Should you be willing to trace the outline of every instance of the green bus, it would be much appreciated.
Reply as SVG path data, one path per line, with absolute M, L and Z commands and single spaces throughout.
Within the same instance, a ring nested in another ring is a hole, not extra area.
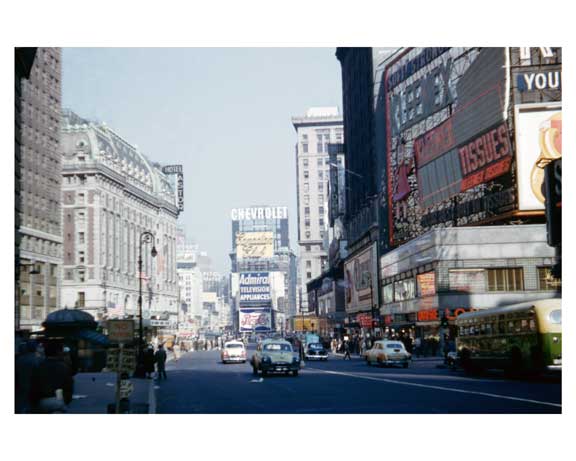
M 491 368 L 503 369 L 510 373 L 554 371 L 561 371 L 562 362 L 561 299 L 555 298 L 534 301 L 494 308 L 480 310 L 460 315 L 455 322 L 459 333 L 456 340 L 459 361 L 464 370 L 468 372 Z

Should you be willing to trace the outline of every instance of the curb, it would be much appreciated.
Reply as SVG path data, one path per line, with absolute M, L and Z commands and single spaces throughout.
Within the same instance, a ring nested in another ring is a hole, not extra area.
M 151 414 L 155 414 L 156 412 L 156 399 L 154 386 L 155 382 L 154 378 L 153 380 L 151 380 L 149 384 L 148 395 L 148 413 Z

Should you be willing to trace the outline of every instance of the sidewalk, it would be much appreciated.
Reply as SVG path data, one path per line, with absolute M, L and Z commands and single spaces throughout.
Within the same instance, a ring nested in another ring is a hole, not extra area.
M 116 373 L 108 372 L 102 372 L 100 373 L 78 373 L 74 378 L 74 397 L 68 408 L 68 413 L 75 414 L 106 414 L 109 404 L 115 404 L 115 393 Z M 155 412 L 155 399 L 154 386 L 155 380 L 141 379 L 136 379 L 132 378 L 131 381 L 134 387 L 133 391 L 130 397 L 130 413 L 151 413 Z

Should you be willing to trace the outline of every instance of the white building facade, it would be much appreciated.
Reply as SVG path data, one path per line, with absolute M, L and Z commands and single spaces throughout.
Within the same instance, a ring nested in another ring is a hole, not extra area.
M 325 268 L 327 263 L 327 252 L 323 244 L 329 226 L 328 219 L 328 201 L 330 174 L 330 159 L 328 149 L 328 144 L 340 144 L 344 143 L 343 134 L 343 119 L 337 107 L 318 107 L 309 109 L 304 116 L 293 117 L 292 122 L 297 134 L 296 154 L 297 176 L 299 261 L 298 266 L 300 282 L 298 288 L 299 303 L 298 311 L 308 312 L 308 300 L 306 288 L 307 282 L 319 276 Z
M 158 164 L 153 164 L 135 147 L 105 125 L 87 121 L 69 111 L 64 111 L 61 135 L 63 170 L 62 201 L 63 217 L 64 256 L 62 290 L 62 306 L 71 308 L 76 307 L 91 313 L 96 319 L 117 318 L 136 318 L 138 314 L 139 281 L 142 277 L 143 318 L 174 320 L 178 313 L 178 277 L 176 271 L 176 223 L 178 212 L 173 188 L 167 176 L 162 173 Z M 154 242 L 144 242 L 143 232 L 154 234 Z M 140 250 L 143 259 L 142 273 L 137 269 Z M 152 243 L 158 255 L 152 258 Z

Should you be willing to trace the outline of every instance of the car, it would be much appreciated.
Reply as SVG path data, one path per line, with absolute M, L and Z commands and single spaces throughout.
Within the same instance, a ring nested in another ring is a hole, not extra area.
M 233 340 L 225 343 L 222 349 L 221 354 L 221 359 L 222 363 L 237 362 L 245 363 L 247 359 L 246 356 L 246 351 L 243 341 Z
M 304 356 L 305 360 L 328 360 L 328 354 L 324 346 L 320 343 L 312 343 L 307 345 L 306 350 Z
M 374 343 L 372 348 L 365 352 L 365 357 L 366 361 L 369 366 L 375 364 L 383 366 L 392 365 L 401 365 L 405 368 L 408 368 L 411 358 L 411 354 L 407 352 L 403 343 L 397 340 L 379 340 Z
M 261 372 L 263 377 L 269 373 L 274 372 L 282 372 L 287 374 L 291 373 L 297 377 L 300 369 L 300 358 L 294 351 L 291 344 L 287 341 L 282 339 L 267 339 L 259 343 L 254 354 L 251 359 L 251 363 L 253 370 L 253 374 L 257 375 Z

